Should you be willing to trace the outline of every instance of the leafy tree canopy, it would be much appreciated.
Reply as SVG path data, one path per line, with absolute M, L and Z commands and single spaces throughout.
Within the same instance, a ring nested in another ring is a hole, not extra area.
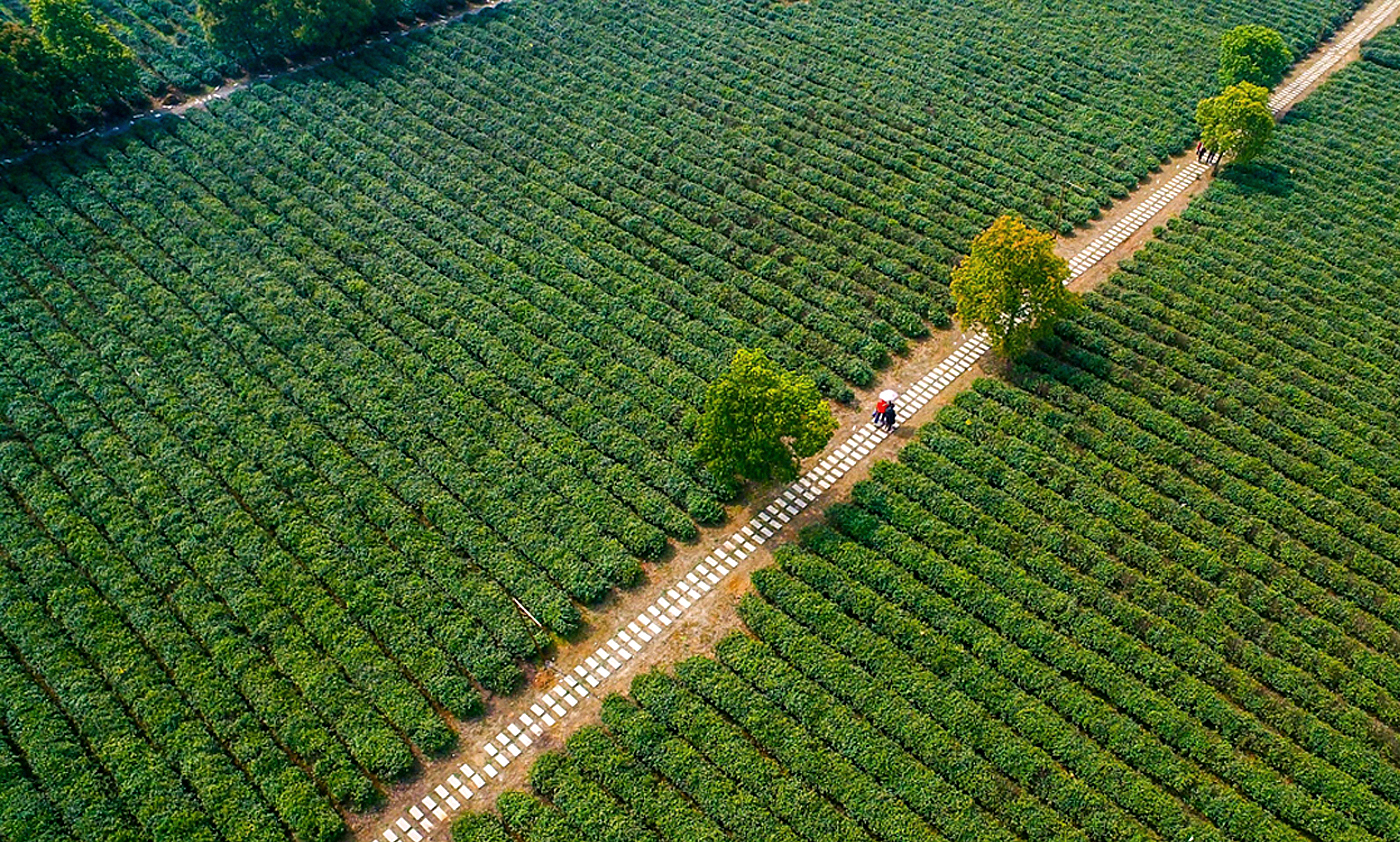
M 1218 76 L 1222 90 L 1243 81 L 1266 88 L 1273 88 L 1281 80 L 1286 69 L 1292 62 L 1292 54 L 1278 31 L 1259 25 L 1241 25 L 1222 35 Z
M 0 25 L 0 141 L 6 147 L 16 145 L 28 137 L 40 133 L 63 113 L 66 106 L 60 95 L 68 88 L 60 82 L 61 66 L 46 52 L 35 30 L 15 22 Z
M 708 387 L 695 455 L 718 477 L 727 480 L 735 476 L 758 481 L 774 479 L 789 481 L 796 477 L 800 459 L 821 451 L 839 425 L 811 378 L 795 375 L 774 365 L 763 351 L 739 349 L 728 371 Z
M 240 55 L 245 58 L 257 59 L 290 46 L 289 38 L 281 36 L 269 4 L 255 0 L 199 0 L 197 16 L 213 44 L 228 52 Z
M 1219 96 L 1203 99 L 1198 105 L 1196 117 L 1201 129 L 1202 142 L 1207 149 L 1241 163 L 1246 162 L 1257 156 L 1273 136 L 1275 121 L 1268 104 L 1269 91 L 1265 88 L 1248 82 L 1241 82 L 1226 88 Z
M 375 25 L 389 23 L 404 5 L 396 0 L 198 0 L 198 17 L 216 46 L 245 58 L 257 60 L 270 55 L 326 49 L 349 45 L 359 39 L 365 30 Z
M 1014 216 L 1003 215 L 973 241 L 970 252 L 952 273 L 950 291 L 957 308 L 956 317 L 962 329 L 980 329 L 988 335 L 995 350 L 1008 356 L 1016 356 L 1023 352 L 1037 339 L 1047 334 L 1056 322 L 1073 313 L 1078 305 L 1078 296 L 1063 286 L 1070 272 L 1066 261 L 1054 253 L 1054 237 L 1050 234 L 1032 229 Z
M 105 25 L 97 23 L 86 0 L 31 0 L 32 23 L 46 51 L 58 60 L 83 99 L 96 105 L 120 98 L 133 92 L 138 83 L 138 70 L 133 52 L 114 37 Z
M 73 117 L 92 113 L 133 93 L 138 87 L 138 70 L 134 54 L 94 19 L 86 0 L 32 0 L 30 25 L 14 22 L 0 23 L 0 148 L 14 147 L 69 123 Z

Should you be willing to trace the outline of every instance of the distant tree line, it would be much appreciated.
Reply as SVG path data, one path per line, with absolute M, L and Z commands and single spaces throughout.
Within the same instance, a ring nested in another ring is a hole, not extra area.
M 440 10 L 452 4 L 451 0 L 199 0 L 198 16 L 213 45 L 245 62 L 260 63 L 270 57 L 289 56 L 344 47 L 360 41 L 367 30 L 388 26 L 402 16 Z
M 141 94 L 139 67 L 134 53 L 94 18 L 89 0 L 30 0 L 30 23 L 9 22 L 0 24 L 0 150 L 11 150 L 55 132 L 71 132 L 91 122 L 96 115 Z M 439 11 L 454 4 L 451 0 L 199 0 L 198 15 L 211 43 L 248 65 L 257 65 L 273 57 L 296 56 L 340 48 L 360 41 L 367 30 L 389 26 L 401 17 Z
M 133 53 L 95 20 L 86 0 L 31 0 L 29 25 L 14 22 L 0 23 L 0 147 L 13 147 L 54 130 L 70 130 L 105 109 L 138 92 L 138 67 Z

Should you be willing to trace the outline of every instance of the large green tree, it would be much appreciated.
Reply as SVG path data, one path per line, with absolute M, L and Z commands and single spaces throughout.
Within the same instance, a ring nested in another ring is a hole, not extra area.
M 1221 157 L 1244 163 L 1257 156 L 1273 136 L 1275 121 L 1268 104 L 1269 93 L 1266 88 L 1247 82 L 1241 82 L 1226 88 L 1219 96 L 1203 99 L 1198 105 L 1196 117 L 1201 129 L 1201 138 L 1205 148 Z
M 1055 238 L 1050 234 L 1030 228 L 1014 216 L 1003 215 L 973 241 L 970 252 L 952 272 L 950 291 L 956 305 L 956 318 L 963 329 L 980 329 L 989 336 L 993 349 L 1007 356 L 1017 356 L 1052 329 L 1055 323 L 1073 312 L 1078 305 L 1078 297 L 1063 285 L 1069 275 L 1068 263 L 1054 252 Z
M 71 93 L 64 81 L 59 64 L 45 49 L 36 32 L 31 28 L 15 22 L 0 24 L 0 146 L 9 147 L 17 145 L 28 138 L 42 135 L 68 111 Z
M 136 91 L 139 77 L 134 53 L 114 37 L 106 26 L 95 21 L 86 0 L 32 0 L 30 6 L 33 25 L 46 51 L 58 61 L 73 87 L 74 99 L 98 107 L 130 95 Z
M 227 52 L 247 60 L 260 60 L 266 55 L 280 53 L 290 45 L 290 38 L 274 20 L 272 4 L 260 0 L 199 0 L 197 16 L 212 43 Z
M 1267 27 L 1249 24 L 1236 27 L 1222 36 L 1218 74 L 1220 88 L 1224 89 L 1243 81 L 1266 88 L 1273 88 L 1282 78 L 1287 68 L 1292 62 L 1292 54 L 1279 32 Z
M 810 378 L 793 374 L 773 364 L 762 350 L 738 350 L 729 369 L 708 387 L 695 455 L 718 477 L 727 481 L 735 477 L 758 481 L 774 479 L 789 481 L 796 478 L 800 459 L 820 452 L 838 426 L 830 407 Z
M 361 39 L 365 31 L 375 26 L 389 23 L 405 6 L 398 0 L 198 0 L 198 16 L 212 42 L 222 49 L 246 59 L 258 61 L 268 56 L 325 50 L 349 45 Z
M 116 40 L 109 30 L 94 19 L 86 0 L 34 0 L 30 5 L 32 22 L 28 25 L 17 22 L 0 23 L 0 147 L 13 148 L 56 129 L 71 128 L 70 118 L 88 115 L 138 91 L 138 69 L 133 52 Z
M 293 29 L 293 35 L 299 47 L 318 50 L 346 46 L 358 41 L 364 32 L 376 22 L 385 20 L 376 4 L 370 0 L 296 0 L 295 7 L 300 13 L 299 25 Z

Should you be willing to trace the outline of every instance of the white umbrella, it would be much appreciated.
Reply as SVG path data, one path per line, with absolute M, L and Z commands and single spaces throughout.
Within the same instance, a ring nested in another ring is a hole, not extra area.
M 879 395 L 879 399 L 886 401 L 894 401 L 900 396 L 895 390 L 884 390 Z

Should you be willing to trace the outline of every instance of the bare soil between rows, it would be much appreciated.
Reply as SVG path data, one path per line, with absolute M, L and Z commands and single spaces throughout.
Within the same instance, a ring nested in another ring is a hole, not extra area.
M 633 676 L 711 651 L 719 640 L 742 626 L 735 607 L 749 588 L 750 573 L 772 562 L 772 549 L 795 538 L 802 528 L 818 521 L 826 504 L 847 498 L 855 484 L 868 478 L 875 462 L 894 459 L 919 428 L 979 377 L 996 374 L 997 361 L 985 358 L 913 415 L 901 419 L 901 427 L 769 540 L 607 680 L 605 692 L 590 694 L 567 716 L 565 727 L 545 731 L 528 749 L 474 796 L 466 809 L 488 810 L 503 791 L 528 787 L 528 770 L 534 756 L 561 748 L 569 733 L 597 722 L 603 696 L 626 691 Z M 742 500 L 725 508 L 728 519 L 724 525 L 702 528 L 696 542 L 675 545 L 666 562 L 644 564 L 645 581 L 632 589 L 614 592 L 600 604 L 584 609 L 584 628 L 568 642 L 562 642 L 544 663 L 526 665 L 527 685 L 512 696 L 488 696 L 485 714 L 469 721 L 453 723 L 459 735 L 459 750 L 440 758 L 424 759 L 417 778 L 394 786 L 385 812 L 348 816 L 355 839 L 368 842 L 387 819 L 416 804 L 462 764 L 479 760 L 481 747 L 533 705 L 535 700 L 628 623 L 780 494 L 786 486 L 775 483 L 750 490 Z M 851 404 L 834 406 L 840 428 L 826 451 L 803 462 L 805 471 L 867 422 L 878 391 L 888 388 L 903 392 L 949 355 L 963 333 L 955 328 L 933 331 L 929 337 L 912 343 L 906 354 L 896 358 L 871 387 L 856 390 Z M 1060 240 L 1056 250 L 1068 258 L 1129 213 L 1156 188 L 1173 177 L 1192 160 L 1189 152 L 1170 160 L 1130 196 L 1084 228 Z M 1206 175 L 1072 285 L 1076 291 L 1087 291 L 1102 282 L 1124 260 L 1151 238 L 1152 228 L 1178 213 L 1209 183 Z M 426 838 L 446 842 L 450 833 L 441 825 Z
M 752 572 L 770 563 L 774 547 L 794 539 L 802 528 L 818 521 L 827 504 L 847 498 L 854 485 L 868 478 L 875 463 L 893 459 L 918 429 L 979 377 L 997 375 L 1001 362 L 987 356 L 912 416 L 901 418 L 901 427 L 784 527 L 610 677 L 604 687 L 584 698 L 559 727 L 548 731 L 475 795 L 463 810 L 488 810 L 506 790 L 528 788 L 528 769 L 537 755 L 561 748 L 568 735 L 582 727 L 597 724 L 603 696 L 626 691 L 633 676 L 691 657 L 708 654 L 720 639 L 743 626 L 735 608 L 748 589 Z M 676 545 L 666 561 L 644 564 L 645 582 L 631 589 L 613 592 L 604 602 L 584 610 L 584 629 L 557 647 L 544 663 L 526 665 L 527 685 L 510 696 L 488 696 L 484 714 L 469 721 L 452 723 L 459 736 L 458 750 L 439 758 L 424 759 L 416 779 L 393 786 L 384 810 L 345 816 L 354 840 L 369 842 L 382 827 L 422 799 L 464 763 L 479 761 L 481 747 L 532 705 L 538 697 L 629 622 L 784 490 L 785 486 L 775 483 L 750 490 L 744 499 L 726 508 L 727 523 L 702 529 L 697 541 Z M 833 407 L 841 426 L 827 450 L 804 462 L 803 469 L 811 467 L 867 421 L 877 393 L 888 388 L 903 392 L 946 357 L 963 334 L 955 328 L 933 332 L 928 338 L 911 343 L 907 353 L 894 359 L 869 388 L 857 390 L 853 403 Z M 1214 179 L 1208 171 L 1138 228 L 1128 239 L 1069 285 L 1075 292 L 1086 293 L 1098 287 L 1126 260 L 1152 239 L 1158 227 L 1180 214 Z M 1194 152 L 1188 150 L 1167 160 L 1122 201 L 1105 210 L 1097 220 L 1058 240 L 1056 252 L 1069 259 L 1141 205 L 1146 198 L 1193 162 Z M 1361 55 L 1355 47 L 1340 62 L 1295 96 L 1295 103 Z M 436 842 L 448 841 L 452 816 L 425 837 Z M 1322 60 L 1323 43 L 1312 56 L 1291 69 L 1290 78 Z M 1333 41 L 1369 15 L 1379 0 L 1357 11 L 1352 22 L 1333 36 Z M 1381 28 L 1396 23 L 1399 10 L 1388 15 Z

